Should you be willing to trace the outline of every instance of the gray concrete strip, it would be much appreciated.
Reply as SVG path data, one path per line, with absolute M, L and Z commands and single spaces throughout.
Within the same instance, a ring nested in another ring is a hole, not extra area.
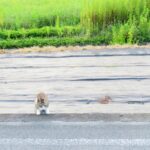
M 134 150 L 149 150 L 150 144 L 150 123 L 148 122 L 100 122 L 102 121 L 94 122 L 69 122 L 57 121 L 39 122 L 35 122 L 4 122 L 0 123 L 0 149 L 7 150 L 27 150 L 25 149 L 32 150 L 42 150 L 40 149 L 49 150 L 111 150 Z
M 37 116 L 33 114 L 4 114 L 0 115 L 0 122 L 35 122 L 40 123 L 38 122 L 55 121 L 62 121 L 71 122 L 75 122 L 82 121 L 80 122 L 97 121 L 103 121 L 108 122 L 113 121 L 130 122 L 134 121 L 139 122 L 145 121 L 143 122 L 150 122 L 150 114 L 130 114 L 103 114 L 99 113 L 85 114 L 81 114 L 77 113 L 79 114 L 55 114 L 45 115 Z

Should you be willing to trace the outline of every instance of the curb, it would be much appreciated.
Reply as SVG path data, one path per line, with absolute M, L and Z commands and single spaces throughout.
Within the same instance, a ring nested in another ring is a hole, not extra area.
M 150 122 L 150 113 L 132 114 L 116 114 L 99 113 L 75 114 L 65 114 L 60 113 L 62 114 L 55 114 L 43 115 L 37 116 L 34 114 L 1 114 L 0 117 L 0 122 L 35 122 L 52 121 L 57 121 L 74 122 L 80 122 L 97 121 L 114 122 L 114 121 L 125 122 Z

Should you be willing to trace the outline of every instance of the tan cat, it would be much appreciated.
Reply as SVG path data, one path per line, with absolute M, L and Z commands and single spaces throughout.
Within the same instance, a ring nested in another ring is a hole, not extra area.
M 105 97 L 101 97 L 99 100 L 99 103 L 102 104 L 108 104 L 112 102 L 112 98 L 109 96 L 103 96 Z
M 41 92 L 39 93 L 38 93 L 36 98 L 35 101 L 35 112 L 37 115 L 44 114 L 49 114 L 49 104 L 48 97 L 45 93 Z

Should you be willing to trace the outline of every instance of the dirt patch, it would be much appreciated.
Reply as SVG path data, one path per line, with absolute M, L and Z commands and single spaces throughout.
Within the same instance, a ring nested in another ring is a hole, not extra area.
M 100 46 L 94 46 L 90 45 L 84 46 L 64 46 L 56 47 L 52 46 L 40 47 L 32 47 L 28 48 L 12 49 L 0 49 L 0 54 L 8 53 L 9 54 L 21 53 L 25 53 L 40 52 L 38 53 L 45 52 L 54 52 L 61 51 L 76 50 L 96 50 L 111 49 L 115 49 L 130 48 L 150 48 L 150 44 L 146 44 L 148 45 L 114 45 L 104 46 L 106 45 Z

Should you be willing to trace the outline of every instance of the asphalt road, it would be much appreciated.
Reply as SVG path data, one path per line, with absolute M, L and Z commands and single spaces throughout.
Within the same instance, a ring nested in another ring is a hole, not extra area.
M 105 122 L 73 122 L 51 121 L 41 121 L 17 122 L 12 122 L 0 122 L 0 149 L 3 150 L 149 150 L 150 144 L 150 123 L 146 122 Z
M 14 105 L 8 105 L 11 103 L 17 105 L 18 103 L 25 104 L 33 103 L 36 93 L 40 90 L 47 92 L 51 103 L 59 102 L 60 103 L 67 103 L 73 107 L 77 103 L 87 104 L 87 102 L 94 102 L 104 95 L 110 95 L 115 102 L 138 101 L 149 102 L 150 98 L 150 68 L 150 49 L 119 49 L 121 50 L 111 49 L 113 50 L 89 51 L 80 51 L 76 52 L 70 51 L 54 53 L 17 54 L 13 55 L 9 54 L 0 55 L 0 110 L 4 109 L 3 104 L 4 102 L 9 110 Z M 54 120 L 36 118 L 35 120 L 22 118 L 20 122 L 14 116 L 8 122 L 7 117 L 0 119 L 0 150 L 150 150 L 150 123 L 130 122 L 89 122 L 78 122 L 81 120 L 77 120 L 73 122 L 65 122 L 65 120 L 56 120 L 56 116 L 53 116 Z M 108 121 L 115 119 L 112 117 Z M 89 119 L 88 117 L 83 119 Z
M 72 51 L 45 53 L 16 54 L 8 54 L 0 55 L 0 108 L 2 108 L 2 104 L 7 102 L 11 103 L 20 104 L 28 104 L 33 103 L 36 95 L 39 91 L 44 91 L 48 94 L 50 102 L 53 103 L 57 102 L 62 103 L 68 103 L 72 105 L 77 103 L 81 104 L 81 103 L 85 104 L 90 102 L 93 103 L 98 100 L 101 96 L 107 95 L 111 96 L 114 102 L 141 101 L 139 102 L 150 101 L 150 91 L 149 93 L 150 85 L 150 49 L 138 48 L 133 48 L 131 49 L 108 49 L 100 50 Z

